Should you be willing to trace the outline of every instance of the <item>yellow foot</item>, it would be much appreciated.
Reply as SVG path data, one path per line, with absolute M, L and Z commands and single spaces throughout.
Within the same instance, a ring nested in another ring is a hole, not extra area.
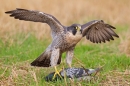
M 71 64 L 68 65 L 70 69 L 71 67 L 72 69 Z
M 59 75 L 61 79 L 62 77 L 59 72 L 61 71 L 62 69 L 59 71 L 57 69 L 55 65 L 54 69 L 55 67 L 55 73 L 53 77 L 53 81 L 55 79 L 56 75 Z

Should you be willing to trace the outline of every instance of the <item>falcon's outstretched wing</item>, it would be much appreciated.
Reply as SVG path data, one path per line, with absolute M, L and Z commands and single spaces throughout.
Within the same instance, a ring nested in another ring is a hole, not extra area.
M 22 9 L 16 8 L 18 9 L 10 11 L 4 12 L 11 15 L 10 16 L 15 18 L 16 19 L 28 21 L 39 22 L 46 23 L 51 27 L 52 31 L 56 33 L 59 32 L 63 31 L 63 27 L 61 23 L 53 16 L 49 14 L 37 11 Z
M 117 29 L 116 28 L 110 25 L 103 22 L 103 20 L 94 20 L 92 21 L 91 21 L 81 26 L 81 29 L 83 37 L 86 36 L 87 39 L 94 43 L 98 43 L 105 42 L 107 39 L 107 41 L 114 40 L 113 36 L 118 37 L 119 37 L 113 30 L 113 29 Z

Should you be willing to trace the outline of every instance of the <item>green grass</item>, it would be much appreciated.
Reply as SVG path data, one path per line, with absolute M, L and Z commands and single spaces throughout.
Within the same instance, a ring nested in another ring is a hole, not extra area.
M 43 77 L 44 77 L 51 72 L 54 71 L 53 68 L 40 68 L 32 67 L 31 68 L 30 63 L 36 58 L 44 51 L 51 41 L 47 41 L 47 39 L 39 40 L 34 36 L 32 34 L 28 34 L 27 38 L 25 34 L 18 34 L 17 37 L 14 37 L 12 45 L 11 42 L 2 42 L 4 41 L 0 40 L 0 84 L 10 85 L 9 84 L 9 80 L 11 85 L 20 86 L 45 86 L 53 86 L 53 85 L 57 86 L 61 86 L 67 84 L 63 81 L 51 82 L 46 82 Z M 117 74 L 115 74 L 114 71 L 122 72 L 128 69 L 130 69 L 130 58 L 125 55 L 126 54 L 121 54 L 118 49 L 119 41 L 119 39 L 115 39 L 115 41 L 110 41 L 112 42 L 104 44 L 99 44 L 85 43 L 87 44 L 80 43 L 76 46 L 75 51 L 75 57 L 74 57 L 72 66 L 75 67 L 81 67 L 81 65 L 84 65 L 84 67 L 89 68 L 95 68 L 100 66 L 104 66 L 103 69 L 97 77 L 98 77 L 98 79 L 91 82 L 82 81 L 80 82 L 71 82 L 71 84 L 75 85 L 79 84 L 83 86 L 89 85 L 92 86 L 96 86 L 107 81 L 107 75 L 111 75 L 110 72 L 113 71 L 113 74 L 118 76 L 118 72 Z M 60 69 L 65 63 L 64 61 L 65 57 L 65 53 L 63 56 L 62 62 L 58 69 Z M 130 80 L 130 77 L 124 76 L 126 80 Z M 77 58 L 80 62 L 80 65 L 77 60 Z M 66 82 L 69 83 L 70 83 L 70 81 Z

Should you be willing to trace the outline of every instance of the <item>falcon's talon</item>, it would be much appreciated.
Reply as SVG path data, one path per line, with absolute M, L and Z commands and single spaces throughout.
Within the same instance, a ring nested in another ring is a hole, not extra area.
M 54 80 L 57 74 L 62 80 L 62 75 L 61 77 L 60 72 L 61 71 L 63 70 L 61 68 L 59 72 L 56 67 L 55 65 L 54 69 L 55 67 L 55 72 L 53 77 L 52 80 Z

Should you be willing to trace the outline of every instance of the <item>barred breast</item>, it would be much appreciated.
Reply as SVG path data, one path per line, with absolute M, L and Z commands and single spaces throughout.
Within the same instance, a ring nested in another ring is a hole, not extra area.
M 71 33 L 67 32 L 69 33 L 64 34 L 64 36 L 62 38 L 63 42 L 61 46 L 61 51 L 63 51 L 64 52 L 69 50 L 75 47 L 77 43 L 81 40 L 82 36 L 81 35 L 75 36 Z

